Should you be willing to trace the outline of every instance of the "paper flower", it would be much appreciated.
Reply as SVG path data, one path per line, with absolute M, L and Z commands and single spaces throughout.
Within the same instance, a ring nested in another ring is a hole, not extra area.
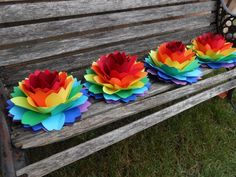
M 31 74 L 16 87 L 11 95 L 13 97 L 8 101 L 8 105 L 9 114 L 13 119 L 13 121 L 18 121 L 22 123 L 24 127 L 31 128 L 35 131 L 38 131 L 43 129 L 47 131 L 57 130 L 61 130 L 63 126 L 69 124 L 73 124 L 79 117 L 80 119 L 82 113 L 86 111 L 89 105 L 88 98 L 85 94 L 79 81 L 71 76 L 64 72 L 60 72 L 54 71 L 44 70 L 46 71 L 36 71 Z
M 125 53 L 121 53 L 117 50 L 116 52 L 102 56 L 95 62 L 93 62 L 91 69 L 87 69 L 85 77 L 86 81 L 86 85 L 91 95 L 98 99 L 104 99 L 108 102 L 116 102 L 120 101 L 123 102 L 127 102 L 136 100 L 137 96 L 142 96 L 146 92 L 147 92 L 150 85 L 149 81 L 147 77 L 146 78 L 147 74 L 144 70 L 144 64 L 136 61 L 138 57 L 134 56 L 126 55 Z
M 197 54 L 198 59 L 199 59 L 202 64 L 214 69 L 223 68 L 230 68 L 236 66 L 236 48 L 232 48 L 233 44 L 234 43 L 227 42 L 223 36 L 224 35 L 218 34 L 214 34 L 210 32 L 211 33 L 206 33 L 198 37 L 192 41 L 192 48 Z
M 195 59 L 195 54 L 191 49 L 187 50 L 185 46 L 182 42 L 177 41 L 173 41 L 171 42 L 165 43 L 159 46 L 159 47 L 156 51 L 152 50 L 147 58 L 145 58 L 145 65 L 147 69 L 147 72 L 151 74 L 152 75 L 156 76 L 160 79 L 168 82 L 172 82 L 179 85 L 184 85 L 193 83 L 197 82 L 200 78 L 202 74 L 201 70 L 199 69 L 199 65 L 198 60 Z

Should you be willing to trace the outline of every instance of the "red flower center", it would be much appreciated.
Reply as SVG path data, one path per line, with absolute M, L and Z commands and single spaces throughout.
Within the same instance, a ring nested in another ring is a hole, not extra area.
M 185 51 L 185 45 L 180 41 L 173 41 L 168 43 L 167 42 L 166 48 L 170 50 L 172 53 L 176 52 L 180 52 L 181 53 Z
M 206 33 L 202 35 L 197 38 L 197 41 L 203 45 L 208 45 L 206 44 L 211 45 L 209 46 L 213 49 L 221 50 L 219 49 L 223 48 L 226 42 L 226 41 L 223 35 L 219 34 L 214 34 L 210 32 L 208 33 Z
M 117 51 L 116 52 L 109 54 L 105 56 L 101 56 L 99 60 L 97 62 L 99 66 L 99 67 L 104 74 L 104 76 L 107 80 L 108 79 L 112 77 L 116 76 L 120 76 L 120 79 L 126 75 L 126 74 L 131 72 L 131 69 L 135 62 L 137 58 L 136 56 L 131 56 L 124 54 L 126 53 L 121 53 Z
M 38 70 L 33 73 L 29 75 L 28 79 L 26 79 L 24 80 L 24 84 L 26 89 L 32 92 L 34 92 L 35 89 L 41 89 L 45 91 L 46 92 L 50 90 L 54 90 L 56 91 L 63 86 L 64 86 L 67 75 L 64 73 L 60 74 L 56 71 L 52 72 L 48 70 L 42 71 L 41 71 Z

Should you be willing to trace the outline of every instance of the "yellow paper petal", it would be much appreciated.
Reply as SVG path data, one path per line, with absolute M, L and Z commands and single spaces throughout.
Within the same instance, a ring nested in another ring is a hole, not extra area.
M 198 56 L 205 56 L 205 54 L 201 51 L 197 51 Z
M 100 80 L 99 76 L 96 76 L 93 78 L 96 83 L 100 85 L 103 85 L 112 89 L 113 89 L 113 85 L 112 85 L 108 83 L 102 83 Z
M 180 70 L 184 69 L 186 66 L 190 64 L 192 60 L 194 58 L 191 58 L 191 60 L 186 60 L 186 61 L 182 63 L 176 62 L 178 61 L 173 61 L 169 58 L 167 58 L 166 61 L 166 63 L 168 66 L 176 68 Z
M 70 82 L 65 91 L 64 87 L 63 89 L 62 87 L 58 93 L 52 93 L 47 97 L 45 101 L 47 106 L 47 107 L 51 107 L 56 106 L 58 105 L 66 102 L 68 96 L 69 96 L 72 86 L 72 85 L 74 81 L 72 79 L 72 82 Z
M 30 105 L 34 107 L 37 107 L 32 98 L 31 97 L 27 97 L 27 100 Z
M 103 90 L 104 92 L 111 95 L 112 94 L 116 93 L 116 92 L 120 90 L 115 90 L 107 87 L 105 86 L 104 85 Z
M 95 81 L 94 82 L 94 77 L 97 75 L 94 74 L 87 74 L 83 77 L 87 80 L 85 81 L 92 82 L 94 83 Z
M 223 56 L 219 53 L 215 53 L 215 52 L 211 50 L 207 50 L 206 53 L 206 55 L 213 59 L 217 59 L 221 57 Z
M 134 83 L 128 88 L 131 89 L 142 88 L 144 85 L 144 83 L 140 81 L 138 81 Z
M 72 101 L 77 99 L 83 95 L 81 92 L 79 93 L 78 93 L 72 97 L 71 96 L 70 100 L 67 101 Z
M 234 48 L 229 48 L 229 49 L 222 51 L 219 53 L 225 56 L 227 56 L 235 52 L 236 52 L 236 49 Z
M 10 100 L 16 105 L 20 107 L 28 109 L 34 111 L 38 112 L 37 109 L 36 109 L 28 103 L 27 98 L 25 97 L 15 97 Z
M 19 87 L 22 92 L 27 96 L 29 95 L 24 91 L 23 87 L 23 83 L 21 82 L 17 83 L 19 84 Z M 23 80 L 23 82 L 24 82 L 24 81 Z
M 47 107 L 52 107 L 60 104 L 65 103 L 66 100 L 65 95 L 64 97 L 66 91 L 63 89 L 61 89 L 57 94 L 55 93 L 50 94 L 46 99 L 46 103 Z
M 160 66 L 158 62 L 157 55 L 157 51 L 155 51 L 151 50 L 150 55 L 152 60 L 155 64 L 156 66 Z

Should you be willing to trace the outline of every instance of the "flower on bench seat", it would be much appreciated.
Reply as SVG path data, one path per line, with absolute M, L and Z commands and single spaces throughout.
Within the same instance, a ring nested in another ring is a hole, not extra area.
M 210 32 L 202 35 L 193 40 L 191 48 L 196 52 L 198 58 L 202 64 L 203 66 L 207 66 L 214 69 L 223 68 L 231 68 L 235 66 L 236 66 L 236 48 L 233 48 L 233 43 L 227 42 L 224 37 L 224 36 L 220 34 L 215 34 Z
M 105 99 L 107 103 L 122 102 L 126 102 L 135 101 L 137 98 L 137 96 L 141 96 L 149 90 L 150 84 L 148 79 L 147 74 L 144 70 L 144 64 L 141 62 L 137 62 L 137 56 L 127 55 L 118 51 L 100 57 L 97 61 L 93 63 L 91 69 L 86 70 L 86 75 L 84 76 L 87 82 L 85 84 L 88 89 L 90 94 L 97 99 Z
M 47 131 L 58 130 L 62 129 L 63 126 L 67 124 L 73 124 L 77 119 L 81 117 L 82 112 L 87 111 L 87 108 L 90 104 L 87 97 L 82 89 L 82 84 L 76 79 L 64 72 L 61 72 L 45 70 L 46 71 L 36 71 L 27 78 L 21 82 L 19 82 L 19 86 L 14 88 L 14 92 L 11 94 L 12 98 L 8 102 L 9 106 L 8 107 L 10 116 L 13 118 L 13 121 L 17 121 L 22 123 L 26 128 L 32 128 L 35 132 L 43 129 Z
M 193 83 L 197 82 L 200 78 L 202 74 L 201 70 L 199 68 L 200 64 L 199 63 L 197 59 L 196 61 L 195 53 L 190 49 L 188 50 L 182 42 L 178 41 L 173 41 L 166 43 L 162 44 L 159 48 L 155 50 L 151 50 L 148 57 L 145 60 L 145 65 L 147 69 L 147 72 L 151 74 L 152 75 L 156 76 L 160 79 L 165 81 L 174 83 L 180 85 L 184 85 Z

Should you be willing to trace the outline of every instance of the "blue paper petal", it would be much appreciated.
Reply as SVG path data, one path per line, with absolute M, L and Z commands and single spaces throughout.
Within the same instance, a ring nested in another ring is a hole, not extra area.
M 88 91 L 87 89 L 83 88 L 82 87 L 81 91 L 85 96 L 89 96 Z
M 132 95 L 129 97 L 120 99 L 124 102 L 127 103 L 131 101 L 135 101 L 137 98 L 137 96 L 136 95 Z
M 72 109 L 71 109 L 64 112 L 65 116 L 65 123 L 67 124 L 71 124 L 75 122 L 77 118 L 79 118 L 81 115 L 80 109 L 77 107 Z
M 197 70 L 194 70 L 190 72 L 184 73 L 183 76 L 190 77 L 197 77 L 202 76 L 202 71 L 199 69 L 195 69 Z
M 144 87 L 137 89 L 133 89 L 133 93 L 136 94 L 141 94 L 147 91 L 148 91 L 148 87 L 144 86 Z
M 42 124 L 39 124 L 31 127 L 34 132 L 37 132 L 45 128 L 43 126 Z M 28 128 L 29 128 L 29 127 L 28 126 Z
M 7 104 L 8 104 L 7 108 L 8 110 L 12 108 L 14 105 L 14 104 L 11 100 L 7 100 Z
M 149 82 L 145 85 L 149 90 L 151 87 L 151 83 Z
M 104 93 L 103 95 L 106 100 L 110 100 L 117 101 L 121 99 L 120 97 L 114 94 L 112 95 L 106 94 Z
M 232 67 L 236 65 L 236 63 L 234 64 L 230 64 L 216 63 L 206 63 L 206 65 L 213 69 L 227 68 Z
M 165 80 L 170 80 L 173 79 L 162 72 L 158 72 L 158 76 Z
M 74 78 L 74 82 L 72 87 L 75 88 L 75 87 L 79 87 L 81 83 L 81 81 L 78 81 L 77 78 Z
M 65 115 L 64 113 L 61 113 L 54 115 L 42 121 L 42 125 L 44 126 L 46 130 L 50 131 L 55 130 L 61 130 L 65 122 Z
M 187 82 L 191 83 L 195 83 L 199 80 L 198 79 L 197 77 L 188 77 L 186 80 Z
M 13 106 L 9 111 L 9 113 L 13 116 L 13 120 L 16 121 L 20 121 L 21 120 L 24 113 L 28 111 L 27 110 L 19 107 L 17 106 Z

